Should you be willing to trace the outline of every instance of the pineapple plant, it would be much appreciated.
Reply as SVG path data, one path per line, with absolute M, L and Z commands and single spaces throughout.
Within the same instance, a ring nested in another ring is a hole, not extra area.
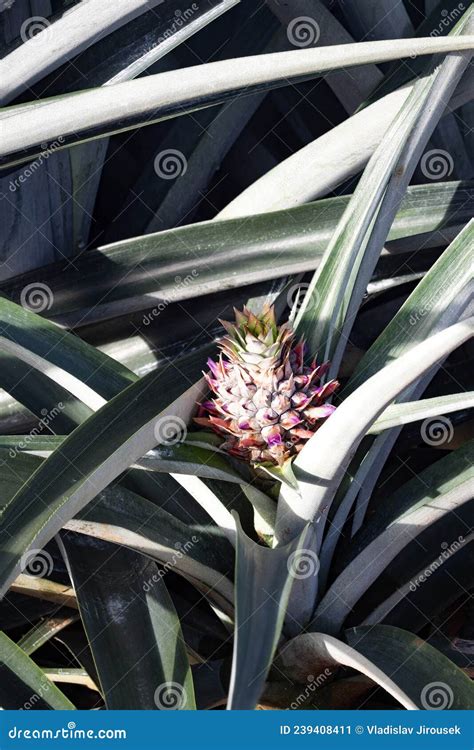
M 473 221 L 472 94 L 473 9 L 402 1 L 387 16 L 383 3 L 264 2 L 257 10 L 250 0 L 215 0 L 183 10 L 178 2 L 53 2 L 34 2 L 0 2 L 1 73 L 0 164 L 0 709 L 276 709 L 472 709 L 472 564 L 472 284 Z

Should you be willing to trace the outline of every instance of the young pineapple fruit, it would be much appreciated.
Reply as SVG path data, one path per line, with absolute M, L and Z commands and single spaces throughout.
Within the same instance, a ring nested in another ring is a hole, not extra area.
M 267 307 L 257 316 L 246 308 L 236 312 L 236 324 L 221 321 L 228 334 L 218 343 L 221 353 L 218 361 L 208 360 L 210 373 L 205 375 L 213 396 L 202 404 L 196 422 L 212 429 L 225 438 L 222 448 L 231 454 L 256 466 L 260 464 L 271 464 L 281 466 L 299 452 L 324 419 L 334 411 L 335 407 L 324 402 L 338 388 L 338 382 L 334 380 L 319 386 L 320 378 L 328 371 L 329 363 L 316 366 L 315 360 L 309 367 L 304 365 L 304 341 L 295 343 L 295 335 L 289 323 L 277 326 L 273 307 Z

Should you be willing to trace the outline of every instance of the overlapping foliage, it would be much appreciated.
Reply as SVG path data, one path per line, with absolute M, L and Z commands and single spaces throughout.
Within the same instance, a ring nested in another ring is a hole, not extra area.
M 215 708 L 473 708 L 469 661 L 472 627 L 472 472 L 472 264 L 474 256 L 471 56 L 474 48 L 474 12 L 448 3 L 400 3 L 387 15 L 381 3 L 325 3 L 320 0 L 268 1 L 256 11 L 248 0 L 213 0 L 202 6 L 123 0 L 119 5 L 92 0 L 46 4 L 43 18 L 28 0 L 1 6 L 0 229 L 0 708 L 210 709 Z M 254 467 L 222 450 L 222 439 L 192 421 L 208 387 L 202 374 L 235 304 L 261 314 L 269 305 L 307 341 L 309 356 L 333 363 L 321 377 L 341 383 L 319 429 L 280 466 Z

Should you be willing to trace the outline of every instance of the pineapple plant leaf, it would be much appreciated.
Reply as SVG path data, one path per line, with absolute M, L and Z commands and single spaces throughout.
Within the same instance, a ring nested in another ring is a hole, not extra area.
M 156 297 L 156 309 L 169 301 L 178 302 L 222 289 L 266 280 L 270 277 L 314 270 L 349 200 L 349 196 L 339 196 L 292 209 L 249 217 L 244 224 L 238 219 L 199 223 L 120 241 L 83 254 L 72 265 L 58 262 L 0 282 L 0 292 L 20 305 L 22 291 L 29 284 L 46 284 L 52 291 L 46 308 L 39 315 L 75 329 L 128 312 L 149 309 L 151 293 Z M 410 186 L 388 235 L 387 258 L 397 268 L 401 262 L 398 253 L 428 253 L 431 245 L 442 245 L 451 234 L 456 235 L 471 217 L 473 184 L 454 182 Z M 176 287 L 176 263 L 183 283 Z M 244 268 L 240 262 L 244 252 L 246 261 Z M 161 280 L 156 290 L 155 277 Z M 106 301 L 100 301 L 107 291 Z M 97 303 L 95 295 L 102 295 Z
M 457 410 L 471 409 L 474 405 L 474 392 L 471 391 L 437 398 L 423 399 L 419 401 L 391 405 L 376 421 L 368 431 L 368 434 L 381 432 L 387 429 L 414 421 L 425 420 L 434 417 L 447 414 Z
M 447 456 L 441 459 L 419 474 L 422 484 L 421 488 L 417 482 L 410 481 L 402 485 L 390 498 L 388 503 L 375 510 L 369 523 L 364 524 L 357 533 L 353 533 L 350 556 L 354 556 L 372 541 L 376 535 L 383 532 L 406 510 L 415 510 L 423 504 L 428 503 L 433 494 L 445 494 L 442 490 L 443 486 L 451 489 L 447 482 L 452 479 L 463 478 L 469 462 L 468 458 L 472 445 L 469 440 L 467 444 L 449 452 Z M 324 540 L 321 555 L 322 561 L 320 573 L 321 584 L 324 590 L 326 582 L 333 561 L 333 557 L 337 542 L 348 516 L 348 510 L 346 506 L 347 495 L 333 513 L 330 526 Z M 347 558 L 347 553 L 341 553 L 343 562 L 349 562 L 351 558 Z M 441 421 L 432 423 L 441 427 L 447 422 Z M 359 540 L 363 542 L 359 547 Z
M 181 710 L 193 710 L 195 706 L 192 676 L 178 617 L 163 580 L 157 574 L 156 565 L 145 557 L 124 547 L 118 549 L 106 542 L 69 532 L 62 532 L 61 544 L 66 560 L 71 567 L 71 577 L 78 596 L 79 609 L 97 669 L 103 698 L 108 709 L 159 710 L 175 703 Z M 108 655 L 118 648 L 121 655 L 120 660 L 111 660 Z M 91 561 L 98 573 L 90 577 Z M 117 611 L 122 613 L 117 619 Z
M 311 283 L 296 320 L 296 328 L 301 335 L 310 335 L 309 342 L 314 348 L 315 342 L 322 342 L 326 359 L 337 357 L 335 364 L 336 372 L 340 359 L 338 343 L 344 345 L 352 323 L 354 306 L 357 310 L 374 269 L 400 201 L 421 154 L 419 149 L 424 146 L 445 108 L 444 96 L 450 97 L 468 64 L 470 58 L 468 54 L 458 59 L 447 58 L 417 82 L 368 163 L 352 199 L 337 228 Z M 469 33 L 469 17 L 474 18 L 471 12 L 453 29 L 453 35 Z M 428 98 L 433 105 L 429 118 L 424 116 Z M 375 223 L 371 226 L 378 211 L 379 215 Z
M 288 600 L 293 581 L 293 569 L 297 568 L 301 558 L 306 533 L 306 529 L 297 537 L 286 545 L 273 550 L 255 543 L 247 537 L 237 520 L 236 567 L 236 596 L 235 631 L 232 666 L 229 689 L 228 708 L 232 710 L 253 709 L 259 700 L 282 630 Z M 251 578 L 253 582 L 251 593 L 247 589 L 246 582 Z M 261 638 L 262 627 L 265 631 L 265 637 Z M 264 618 L 259 612 L 265 612 Z
M 404 514 L 387 528 L 380 535 L 364 548 L 359 557 L 352 561 L 332 584 L 319 603 L 310 629 L 338 632 L 350 609 L 402 549 L 430 525 L 435 523 L 445 515 L 456 512 L 462 505 L 471 501 L 473 472 L 462 472 L 452 490 L 411 511 Z
M 34 662 L 4 632 L 0 632 L 0 670 L 2 674 L 0 693 L 0 699 L 4 708 L 25 708 L 67 710 L 76 708 Z
M 432 673 L 433 663 L 442 684 L 442 695 L 437 697 L 445 707 L 469 710 L 474 704 L 474 691 L 471 680 L 453 666 L 452 662 L 427 643 L 420 643 L 415 636 L 400 629 L 382 625 L 376 626 L 369 639 L 369 628 L 361 627 L 346 631 L 347 642 L 368 658 L 373 658 L 376 664 L 379 660 L 388 671 L 401 672 L 399 679 L 406 691 L 411 695 L 418 708 L 434 707 L 437 702 L 430 694 L 426 687 Z M 412 664 L 409 669 L 403 669 L 407 661 Z
M 302 77 L 366 63 L 383 62 L 415 54 L 430 54 L 469 50 L 473 40 L 466 36 L 412 40 L 391 40 L 387 42 L 370 42 L 332 47 L 270 54 L 265 61 L 261 55 L 258 67 L 253 56 L 240 61 L 239 77 L 237 81 L 233 61 L 224 61 L 198 66 L 183 79 L 180 71 L 170 71 L 159 76 L 116 84 L 113 89 L 109 87 L 76 93 L 70 96 L 54 98 L 35 107 L 22 109 L 14 107 L 0 119 L 3 133 L 0 155 L 0 166 L 10 167 L 41 155 L 41 144 L 60 143 L 56 147 L 59 151 L 69 145 L 125 131 L 129 129 L 226 101 L 236 91 L 244 88 L 248 94 L 280 85 L 282 80 L 296 80 Z M 21 118 L 23 128 L 18 127 L 16 118 Z M 76 105 L 72 118 L 71 103 Z

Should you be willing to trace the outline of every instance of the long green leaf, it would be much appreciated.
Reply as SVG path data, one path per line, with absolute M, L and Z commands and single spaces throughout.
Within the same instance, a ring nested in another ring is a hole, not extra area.
M 331 359 L 336 349 L 347 311 L 353 318 L 354 310 L 347 310 L 347 306 L 353 304 L 353 294 L 356 290 L 358 302 L 366 289 L 360 284 L 355 288 L 358 276 L 367 254 L 375 256 L 370 263 L 368 283 L 390 225 L 394 206 L 387 210 L 386 201 L 394 199 L 394 205 L 398 205 L 398 182 L 402 188 L 416 165 L 416 149 L 411 150 L 410 139 L 420 128 L 422 134 L 429 133 L 424 121 L 428 111 L 428 125 L 438 117 L 445 107 L 444 88 L 451 92 L 469 61 L 469 54 L 465 57 L 448 58 L 431 73 L 418 81 L 369 162 L 315 274 L 296 318 L 295 326 L 306 338 L 311 352 L 318 352 L 324 361 Z M 464 31 L 469 19 L 464 19 L 451 33 L 458 34 Z M 400 159 L 405 160 L 404 147 L 408 148 L 409 164 L 400 164 L 400 173 L 396 172 Z M 431 100 L 436 96 L 433 107 L 426 109 L 426 102 Z
M 360 625 L 371 625 L 382 623 L 397 625 L 397 619 L 413 632 L 419 632 L 420 628 L 443 612 L 447 612 L 452 604 L 467 590 L 472 587 L 474 576 L 469 569 L 469 560 L 473 553 L 474 533 L 472 532 L 465 537 L 460 535 L 450 543 L 445 550 L 443 545 L 440 552 L 431 553 L 428 560 L 425 550 L 418 556 L 422 559 L 414 575 L 410 574 L 410 580 L 398 585 L 396 589 L 364 618 Z M 406 614 L 408 608 L 415 608 L 415 620 Z M 390 567 L 387 571 L 387 576 L 391 575 Z M 416 546 L 416 552 L 420 552 L 420 547 Z M 419 587 L 423 582 L 423 590 Z
M 387 42 L 372 42 L 292 51 L 239 59 L 238 72 L 234 60 L 209 63 L 186 69 L 186 76 L 180 71 L 173 71 L 104 88 L 39 102 L 36 106 L 26 105 L 6 110 L 0 121 L 2 140 L 0 151 L 0 162 L 4 166 L 20 163 L 38 154 L 41 144 L 54 144 L 57 150 L 72 144 L 151 123 L 224 101 L 244 88 L 249 93 L 271 88 L 305 76 L 312 76 L 331 70 L 367 63 L 382 62 L 416 54 L 430 54 L 469 49 L 474 46 L 474 39 L 467 36 L 463 38 L 434 38 L 415 40 L 391 40 Z
M 339 569 L 346 566 L 391 525 L 401 521 L 406 513 L 411 513 L 421 508 L 433 499 L 450 493 L 461 483 L 468 481 L 472 475 L 471 457 L 474 446 L 474 441 L 471 440 L 455 450 L 448 453 L 415 476 L 393 493 L 389 495 L 386 502 L 377 505 L 369 521 L 354 536 L 347 552 L 337 560 Z
M 325 633 L 306 633 L 297 636 L 285 644 L 278 655 L 276 662 L 278 667 L 289 679 L 297 682 L 304 683 L 308 681 L 308 674 L 331 676 L 335 670 L 342 666 L 354 669 L 368 677 L 394 697 L 405 709 L 416 709 L 416 704 L 399 683 L 400 677 L 395 674 L 391 674 L 385 667 L 385 663 L 374 662 L 343 641 Z
M 233 551 L 219 528 L 191 522 L 188 514 L 185 523 L 167 510 L 171 498 L 167 495 L 165 509 L 123 486 L 116 484 L 101 491 L 91 503 L 64 525 L 66 529 L 132 549 L 145 555 L 194 582 L 227 612 L 233 613 L 233 591 L 228 576 L 233 567 L 234 556 Z M 1 478 L 0 483 L 0 517 L 3 509 L 42 463 L 42 458 L 28 454 L 4 454 L 0 451 Z M 37 594 L 46 596 L 47 590 L 39 590 Z M 43 584 L 46 579 L 32 579 Z
M 278 508 L 276 534 L 278 541 L 283 542 L 294 537 L 308 521 L 312 521 L 310 547 L 316 551 L 320 549 L 326 518 L 334 496 L 352 456 L 367 430 L 388 404 L 436 363 L 471 337 L 474 322 L 472 318 L 447 329 L 421 343 L 391 363 L 367 381 L 342 403 L 305 446 L 292 466 L 299 485 L 298 492 L 282 486 Z M 302 622 L 310 617 L 316 593 L 317 581 L 302 581 L 296 592 L 298 598 L 294 600 L 293 618 Z
M 432 76 L 432 84 L 428 95 L 430 105 L 428 111 L 422 108 L 400 154 L 381 201 L 376 219 L 372 228 L 368 233 L 360 261 L 350 273 L 347 284 L 343 292 L 341 310 L 338 321 L 339 329 L 331 332 L 333 344 L 327 349 L 332 352 L 332 362 L 328 376 L 329 380 L 338 373 L 340 364 L 359 309 L 376 266 L 391 225 L 419 160 L 433 132 L 445 109 L 445 101 L 449 100 L 469 63 L 471 53 L 464 55 L 447 58 Z M 407 111 L 413 104 L 410 97 L 406 106 Z M 416 84 L 413 94 L 414 99 L 418 88 Z M 405 108 L 400 114 L 405 115 Z
M 419 474 L 390 496 L 387 502 L 377 506 L 370 521 L 362 526 L 352 539 L 348 556 L 338 557 L 335 561 L 338 565 L 338 569 L 347 564 L 394 521 L 406 511 L 416 509 L 433 497 L 445 494 L 455 486 L 457 480 L 469 466 L 470 453 L 473 446 L 469 441 L 466 445 L 451 452 Z M 348 509 L 342 502 L 334 514 L 322 544 L 320 578 L 323 589 L 330 569 L 338 538 L 347 519 Z M 443 422 L 437 424 L 442 434 L 449 433 L 449 425 Z M 435 420 L 432 424 L 436 435 L 437 425 Z
M 233 551 L 221 529 L 210 525 L 206 527 L 192 524 L 185 524 L 160 507 L 128 490 L 117 485 L 103 491 L 96 499 L 65 525 L 67 529 L 133 549 L 157 561 L 167 570 L 173 570 L 188 579 L 209 594 L 210 598 L 218 601 L 223 611 L 233 613 L 233 592 L 229 576 L 232 570 L 234 558 Z
M 471 283 L 471 260 L 469 251 L 473 228 L 470 223 L 458 236 L 431 269 L 363 359 L 342 395 L 349 393 L 380 368 L 405 352 L 416 342 L 457 320 L 461 315 L 470 294 L 469 287 Z M 359 527 L 374 484 L 398 432 L 394 430 L 379 437 L 362 461 L 346 494 L 338 500 L 338 506 L 326 539 L 321 568 L 321 578 L 325 579 L 338 537 L 358 492 L 359 498 L 355 519 L 359 521 L 355 527 Z M 410 389 L 411 398 L 422 391 L 424 386 L 418 386 L 416 390 Z M 365 489 L 363 480 L 370 476 L 370 486 Z
M 355 387 L 387 362 L 406 351 L 417 341 L 453 323 L 467 314 L 473 288 L 471 247 L 474 234 L 474 222 L 470 221 L 445 251 L 419 284 L 360 362 L 342 395 L 352 392 Z M 378 436 L 369 451 L 363 467 L 356 473 L 353 488 L 358 487 L 359 491 L 353 525 L 354 532 L 360 528 L 371 493 L 389 453 L 398 435 L 398 430 Z M 405 392 L 403 399 L 418 397 L 424 390 L 436 371 L 436 366 L 420 383 Z M 349 509 L 353 500 L 349 497 L 344 502 Z
M 455 487 L 449 492 L 438 497 L 426 499 L 426 503 L 412 512 L 404 515 L 390 526 L 364 549 L 344 570 L 332 584 L 318 606 L 311 626 L 312 630 L 322 630 L 333 633 L 338 633 L 345 619 L 355 604 L 393 559 L 410 543 L 427 528 L 472 499 L 472 484 L 474 473 L 471 469 L 469 476 L 460 478 Z
M 0 62 L 0 73 L 2 84 L 0 91 L 0 103 L 3 105 L 20 93 L 33 83 L 92 44 L 95 40 L 126 23 L 153 6 L 161 4 L 162 0 L 125 0 L 118 6 L 101 3 L 100 0 L 90 0 L 87 6 L 79 3 L 51 25 L 46 23 L 40 33 L 25 41 Z
M 55 368 L 48 369 L 46 362 L 39 359 L 34 362 L 43 370 L 35 369 L 31 364 L 27 364 L 26 360 L 32 361 L 31 356 L 20 349 L 16 350 L 24 359 L 1 352 L 2 344 L 0 340 L 0 385 L 3 390 L 3 401 L 7 414 L 7 419 L 2 421 L 5 430 L 16 432 L 29 429 L 48 434 L 50 430 L 60 433 L 69 433 L 76 425 L 90 416 L 92 410 L 57 381 L 62 379 L 62 372 Z M 80 389 L 76 382 L 72 380 L 74 388 L 78 393 Z M 48 376 L 50 372 L 55 375 L 55 380 Z
M 146 234 L 190 222 L 198 206 L 196 199 L 205 190 L 224 159 L 266 97 L 266 91 L 249 97 L 239 97 L 223 106 L 200 111 L 192 117 L 176 118 L 169 125 L 160 145 L 159 153 L 164 154 L 170 149 L 174 152 L 180 151 L 186 163 L 186 180 L 157 180 L 153 160 L 146 160 L 142 171 L 125 196 L 118 218 L 109 228 L 106 238 L 108 242 L 130 233 L 129 228 L 132 221 L 133 234 Z M 245 24 L 246 14 L 243 7 L 233 14 L 235 23 L 234 32 L 216 51 L 212 61 L 281 51 L 289 48 L 286 34 L 262 7 L 259 12 L 260 23 Z M 140 194 L 141 201 L 133 201 L 135 194 Z M 150 208 L 153 212 L 150 219 Z
M 73 705 L 66 697 L 31 659 L 4 633 L 0 631 L 0 704 L 3 709 L 45 709 L 68 710 L 74 709 Z
M 410 423 L 416 421 L 430 419 L 437 416 L 447 414 L 456 411 L 472 408 L 474 405 L 474 392 L 470 391 L 446 396 L 424 399 L 417 402 L 412 402 L 397 404 L 388 407 L 382 415 L 373 424 L 367 433 L 371 434 L 375 434 L 394 427 Z
M 457 236 L 426 275 L 420 282 L 382 333 L 365 354 L 343 391 L 344 396 L 350 394 L 360 385 L 389 362 L 398 357 L 415 344 L 443 327 L 443 321 L 448 320 L 452 324 L 460 315 L 470 294 L 463 294 L 472 287 L 472 247 L 474 239 L 474 220 L 471 220 Z
M 312 269 L 316 267 L 349 200 L 345 196 L 322 200 L 308 206 L 236 220 L 206 222 L 122 241 L 90 251 L 65 268 L 63 263 L 53 264 L 0 284 L 1 292 L 14 302 L 20 302 L 28 285 L 46 284 L 51 291 L 50 304 L 42 314 L 69 325 L 82 326 L 92 321 L 134 310 L 152 308 L 152 312 L 143 317 L 144 331 L 167 304 L 227 288 Z M 410 187 L 391 229 L 388 240 L 424 235 L 418 240 L 444 242 L 449 233 L 460 229 L 471 217 L 474 200 L 474 192 L 470 183 L 446 183 Z
M 301 549 L 307 530 L 287 545 L 273 550 L 256 544 L 245 535 L 236 516 L 237 532 L 236 569 L 236 609 L 233 658 L 228 707 L 229 710 L 254 709 L 261 695 L 269 668 L 280 637 L 287 603 L 294 579 L 305 565 L 307 550 Z
M 414 347 L 367 380 L 342 403 L 306 445 L 293 464 L 295 476 L 299 479 L 298 506 L 288 505 L 280 499 L 279 510 L 280 522 L 277 518 L 277 531 L 280 541 L 286 541 L 306 521 L 315 519 L 324 510 L 318 524 L 318 536 L 320 540 L 328 509 L 346 467 L 357 446 L 368 429 L 385 407 L 435 363 L 472 336 L 474 317 L 438 333 Z M 285 489 L 282 485 L 283 499 Z
M 36 301 L 46 305 L 52 290 L 44 289 L 41 285 L 35 289 L 31 287 L 24 296 L 25 308 L 0 297 L 0 345 L 2 349 L 19 357 L 51 378 L 70 391 L 82 401 L 94 409 L 116 394 L 127 385 L 135 381 L 136 377 L 132 372 L 100 351 L 30 311 L 27 304 L 34 305 Z
M 5 509 L 0 528 L 2 543 L 1 589 L 4 593 L 19 571 L 21 555 L 33 545 L 40 549 L 69 520 L 116 477 L 154 446 L 161 443 L 189 420 L 190 412 L 201 390 L 200 383 L 189 388 L 189 382 L 197 379 L 199 367 L 192 355 L 181 361 L 179 369 L 171 363 L 160 373 L 153 373 L 128 387 L 78 427 L 38 469 Z
M 214 479 L 219 479 L 240 485 L 245 480 L 232 467 L 220 452 L 197 445 L 191 445 L 184 443 L 177 443 L 149 451 L 146 455 L 138 460 L 135 465 L 148 471 L 168 473 L 185 474 Z M 45 456 L 49 455 L 61 445 L 67 436 L 59 435 L 46 435 L 29 434 L 25 435 L 0 436 L 0 448 L 7 449 L 13 454 L 24 452 Z
M 345 636 L 349 644 L 365 657 L 380 665 L 398 682 L 412 699 L 418 709 L 433 710 L 468 710 L 474 708 L 474 688 L 471 680 L 452 662 L 437 650 L 414 635 L 398 628 L 380 625 L 373 627 L 357 627 L 346 631 Z
M 442 708 L 467 709 L 472 706 L 474 691 L 470 679 L 448 659 L 435 649 L 412 634 L 395 627 L 376 625 L 371 627 L 353 628 L 345 632 L 346 643 L 324 633 L 311 633 L 298 636 L 287 643 L 278 656 L 277 663 L 290 679 L 307 682 L 307 674 L 330 674 L 340 665 L 354 669 L 367 676 L 391 695 L 408 710 Z
M 88 7 L 78 2 L 65 13 L 52 19 L 51 23 L 43 23 L 43 29 L 33 37 L 27 38 L 0 62 L 2 77 L 2 86 L 0 90 L 0 102 L 4 105 L 23 91 L 63 64 L 67 64 L 76 55 L 81 54 L 81 71 L 74 66 L 67 72 L 89 82 L 94 78 L 88 68 L 88 50 L 112 35 L 113 44 L 104 45 L 109 52 L 111 70 L 107 70 L 108 75 L 102 83 L 115 83 L 133 78 L 212 20 L 237 4 L 241 0 L 219 0 L 216 7 L 205 7 L 196 13 L 194 8 L 190 18 L 183 15 L 178 31 L 173 24 L 174 19 L 162 0 L 125 0 L 117 5 L 104 4 L 99 0 L 89 0 Z M 124 48 L 123 40 L 127 36 L 115 33 L 125 25 L 130 36 L 142 42 L 140 53 Z M 155 35 L 149 34 L 142 41 L 137 34 L 142 24 L 141 16 L 145 16 L 148 27 L 153 18 Z M 119 44 L 119 66 L 117 71 L 117 48 Z M 98 73 L 104 75 L 103 60 Z M 56 76 L 61 80 L 61 74 L 50 77 L 53 84 Z
M 70 572 L 79 602 L 79 609 L 94 658 L 107 708 L 127 710 L 133 709 L 150 710 L 173 708 L 189 710 L 195 708 L 192 676 L 177 615 L 157 566 L 134 552 L 86 537 L 69 533 L 62 533 L 62 545 L 66 559 L 70 566 Z M 112 658 L 118 652 L 121 658 Z
M 254 182 L 225 207 L 219 214 L 219 218 L 227 219 L 290 208 L 327 195 L 337 187 L 361 171 L 381 142 L 393 120 L 407 100 L 413 88 L 412 83 L 385 96 L 328 131 L 293 154 Z M 459 85 L 455 95 L 448 106 L 448 111 L 453 110 L 471 100 L 474 72 L 468 70 Z
M 17 645 L 29 656 L 36 651 L 53 638 L 59 633 L 70 625 L 73 624 L 79 620 L 79 614 L 62 615 L 60 614 L 42 620 L 24 635 L 20 640 Z

